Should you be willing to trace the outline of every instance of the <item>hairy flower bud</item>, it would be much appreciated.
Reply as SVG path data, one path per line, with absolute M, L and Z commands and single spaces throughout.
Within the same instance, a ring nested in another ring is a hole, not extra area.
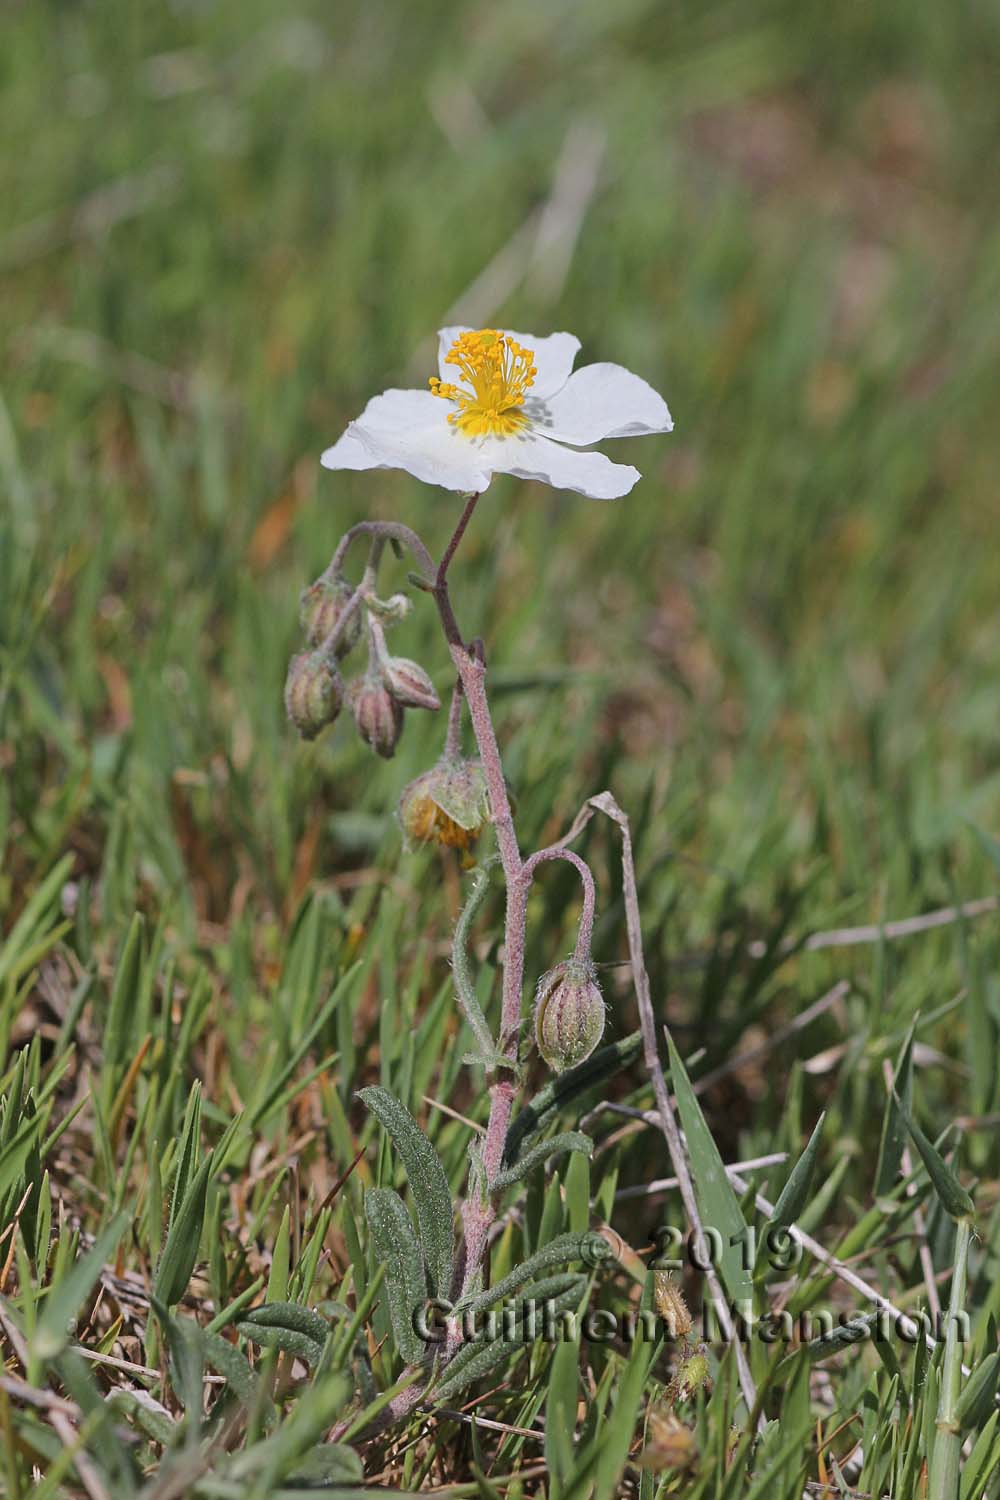
M 582 1062 L 592 1053 L 600 1040 L 605 1027 L 605 1007 L 592 963 L 575 957 L 559 964 L 540 979 L 536 993 L 535 1016 L 535 1037 L 541 1056 L 555 1072 L 561 1072 Z
M 376 598 L 368 598 L 367 603 L 368 610 L 373 613 L 386 625 L 395 625 L 407 619 L 413 608 L 412 602 L 406 594 L 398 593 L 392 595 L 386 600 L 380 600 Z
M 417 778 L 404 789 L 398 805 L 398 817 L 407 839 L 419 843 L 433 843 L 465 850 L 471 847 L 489 816 L 488 797 L 485 777 L 480 761 L 445 756 L 435 767 Z
M 351 684 L 349 699 L 352 712 L 361 736 L 376 753 L 387 759 L 393 756 L 403 728 L 404 714 L 403 709 L 379 678 L 368 674 Z
M 686 1425 L 669 1409 L 663 1406 L 649 1409 L 647 1421 L 647 1444 L 638 1457 L 639 1468 L 657 1473 L 667 1470 L 684 1470 L 691 1467 L 698 1459 L 698 1449 L 694 1430 Z
M 298 654 L 292 658 L 286 679 L 284 698 L 286 710 L 289 718 L 303 738 L 311 740 L 336 719 L 343 702 L 343 685 L 336 667 L 321 651 L 311 651 Z
M 385 656 L 379 663 L 384 683 L 397 702 L 403 707 L 418 708 L 437 711 L 440 707 L 440 700 L 427 673 L 417 662 L 401 657 Z
M 348 580 L 341 576 L 328 578 L 324 575 L 304 590 L 300 597 L 300 623 L 310 645 L 320 647 L 337 625 L 354 591 Z M 337 658 L 344 658 L 358 642 L 362 629 L 361 610 L 355 607 L 334 647 Z
M 681 1288 L 670 1271 L 663 1269 L 653 1269 L 654 1305 L 657 1313 L 667 1324 L 671 1338 L 676 1339 L 686 1339 L 692 1328 L 692 1318 Z

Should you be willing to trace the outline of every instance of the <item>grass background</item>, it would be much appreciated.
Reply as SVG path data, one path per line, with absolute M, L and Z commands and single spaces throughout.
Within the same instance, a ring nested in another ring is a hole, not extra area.
M 201 1138 L 207 1150 L 242 1105 L 262 1112 L 209 1194 L 191 1310 L 213 1310 L 272 1268 L 286 1208 L 293 1280 L 319 1205 L 363 1144 L 371 1147 L 332 1211 L 312 1293 L 356 1304 L 361 1186 L 393 1171 L 352 1095 L 379 1078 L 427 1121 L 457 1186 L 469 1130 L 424 1100 L 482 1117 L 482 1092 L 462 1064 L 446 964 L 461 877 L 435 856 L 402 854 L 392 812 L 400 788 L 437 756 L 442 725 L 412 713 L 396 760 L 376 763 L 345 724 L 306 748 L 285 727 L 280 689 L 297 638 L 296 599 L 351 522 L 368 515 L 406 520 L 439 552 L 456 514 L 452 498 L 393 474 L 327 475 L 316 460 L 375 390 L 422 382 L 433 368 L 433 331 L 446 319 L 577 332 L 586 358 L 620 360 L 665 393 L 677 422 L 672 437 L 613 445 L 645 475 L 630 499 L 608 506 L 499 478 L 483 501 L 454 573 L 462 627 L 487 640 L 496 711 L 525 848 L 558 836 L 585 796 L 608 785 L 634 817 L 652 988 L 696 1074 L 767 1036 L 840 978 L 846 999 L 786 1047 L 705 1093 L 705 1113 L 726 1159 L 800 1147 L 824 1106 L 823 1174 L 840 1173 L 819 1234 L 831 1246 L 868 1205 L 886 1092 L 881 1071 L 919 1011 L 916 1110 L 933 1136 L 960 1114 L 982 1208 L 995 1204 L 999 937 L 992 917 L 899 942 L 748 962 L 746 942 L 907 916 L 994 891 L 996 872 L 970 828 L 996 829 L 1000 805 L 996 379 L 1000 266 L 994 150 L 1000 27 L 989 6 L 672 5 L 571 3 L 134 6 L 14 6 L 4 21 L 0 316 L 5 354 L 0 427 L 0 919 L 10 935 L 0 989 L 0 1062 L 9 1101 L 24 1048 L 47 1134 L 69 1121 L 36 1163 L 9 1156 L 8 1214 L 46 1168 L 54 1240 L 95 1234 L 118 1206 L 130 1216 L 115 1272 L 149 1286 L 191 1082 L 204 1082 Z M 364 1451 L 368 1478 L 428 1489 L 486 1470 L 533 1473 L 539 1444 L 438 1422 L 406 1451 Z M 183 1404 L 142 1305 L 118 1307 L 104 1282 L 79 1341 L 161 1373 L 136 1379 L 177 1419 Z M 529 975 L 569 950 L 577 902 L 572 872 L 550 871 L 532 906 Z M 56 1464 L 47 1413 L 7 1395 L 10 1492 Z M 0 1248 L 14 1323 L 52 1301 L 49 1251 L 11 1232 Z M 598 959 L 616 966 L 625 955 L 614 841 L 597 830 L 584 842 L 601 884 Z M 649 1131 L 599 1156 L 591 1192 L 666 1175 L 660 1139 Z M 914 1244 L 873 1244 L 868 1272 L 893 1296 L 921 1286 Z M 164 1474 L 201 1431 L 190 1412 L 173 1438 L 132 1450 L 121 1475 Z M 527 1396 L 492 1395 L 481 1410 L 527 1428 L 544 1408 L 549 1365 L 534 1358 Z M 824 1398 L 829 1432 L 856 1407 L 874 1366 L 855 1355 Z M 399 644 L 448 684 L 430 606 L 420 600 Z M 614 1227 L 638 1248 L 676 1207 L 659 1198 L 616 1208 Z M 114 976 L 135 911 L 146 919 L 137 990 L 114 1011 Z M 978 1355 L 988 1353 L 997 1239 L 985 1236 L 976 1269 Z M 788 1493 L 825 1477 L 807 1409 Z M 635 1023 L 623 969 L 608 967 L 609 1029 L 623 1036 Z M 703 1433 L 702 1467 L 683 1493 L 721 1494 L 726 1462 Z M 10 1348 L 7 1369 L 46 1390 L 66 1383 Z M 495 966 L 498 908 L 481 929 L 485 984 Z M 82 1493 L 73 1463 L 51 1492 Z M 238 1480 L 209 1464 L 208 1494 Z M 87 1389 L 130 1382 L 106 1366 Z M 389 1350 L 376 1357 L 376 1384 L 391 1383 Z M 934 1262 L 947 1288 L 947 1237 Z

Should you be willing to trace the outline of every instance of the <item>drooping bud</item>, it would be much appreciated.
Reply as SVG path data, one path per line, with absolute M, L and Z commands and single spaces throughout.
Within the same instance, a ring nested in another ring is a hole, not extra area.
M 378 677 L 367 674 L 352 683 L 349 692 L 350 707 L 361 736 L 377 754 L 387 759 L 393 756 L 403 729 L 404 713 L 401 706 Z
M 647 1444 L 638 1457 L 639 1468 L 657 1473 L 667 1470 L 682 1470 L 692 1467 L 698 1456 L 698 1449 L 694 1430 L 686 1425 L 668 1408 L 660 1406 L 649 1410 L 647 1420 Z
M 324 575 L 304 590 L 300 597 L 300 623 L 310 645 L 320 647 L 340 621 L 348 602 L 353 596 L 354 590 L 348 580 L 342 576 L 328 578 Z M 361 610 L 355 608 L 345 625 L 335 645 L 335 653 L 338 659 L 345 658 L 358 642 L 362 629 Z
M 419 664 L 407 658 L 388 656 L 380 664 L 385 685 L 396 700 L 403 707 L 420 708 L 435 711 L 441 707 L 440 701 L 429 676 Z
M 369 611 L 375 614 L 387 625 L 395 625 L 405 620 L 412 611 L 413 605 L 411 600 L 406 594 L 398 593 L 392 595 L 386 600 L 382 600 L 372 597 L 365 602 Z
M 605 1025 L 605 1006 L 592 963 L 579 958 L 572 958 L 557 965 L 540 979 L 536 993 L 535 1016 L 535 1038 L 542 1057 L 554 1071 L 561 1072 L 582 1062 L 593 1052 L 601 1038 Z
M 311 740 L 336 719 L 343 703 L 343 684 L 335 664 L 319 650 L 299 653 L 292 658 L 286 679 L 284 698 L 286 710 L 289 718 L 303 738 Z
M 445 756 L 435 767 L 417 778 L 404 789 L 398 805 L 398 817 L 407 839 L 417 843 L 433 843 L 465 850 L 471 847 L 490 815 L 485 775 L 479 761 Z

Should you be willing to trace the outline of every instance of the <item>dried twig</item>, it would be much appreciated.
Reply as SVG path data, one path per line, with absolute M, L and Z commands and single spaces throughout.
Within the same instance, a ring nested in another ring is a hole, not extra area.
M 685 1210 L 693 1230 L 701 1235 L 704 1231 L 681 1132 L 676 1120 L 659 1057 L 656 1027 L 643 951 L 638 896 L 635 875 L 629 820 L 610 793 L 604 792 L 588 800 L 587 808 L 604 813 L 618 825 L 622 840 L 623 891 L 629 949 L 644 1048 L 644 1056 L 657 1104 L 655 1118 L 664 1136 L 677 1178 Z M 756 1406 L 756 1389 L 745 1351 L 739 1341 L 716 1270 L 710 1266 L 705 1273 L 709 1289 L 724 1335 L 733 1347 L 741 1388 L 749 1412 Z

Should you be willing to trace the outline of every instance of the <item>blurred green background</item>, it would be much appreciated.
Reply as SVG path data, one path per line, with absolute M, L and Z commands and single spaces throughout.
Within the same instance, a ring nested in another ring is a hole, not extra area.
M 169 915 L 172 944 L 212 965 L 237 1054 L 272 980 L 303 900 L 317 888 L 359 942 L 378 887 L 404 892 L 400 966 L 428 934 L 446 949 L 455 896 L 442 903 L 429 856 L 402 857 L 391 811 L 402 783 L 434 760 L 444 727 L 413 713 L 395 762 L 374 762 L 344 721 L 314 747 L 299 745 L 283 720 L 282 677 L 298 638 L 296 600 L 350 522 L 371 514 L 407 520 L 439 551 L 457 503 L 400 475 L 322 473 L 317 456 L 375 391 L 427 380 L 436 328 L 447 319 L 579 334 L 583 360 L 620 360 L 665 393 L 677 422 L 672 437 L 610 445 L 645 474 L 630 499 L 606 505 L 498 479 L 482 503 L 454 576 L 462 627 L 487 640 L 498 716 L 526 846 L 559 833 L 585 795 L 609 785 L 637 818 L 654 979 L 692 1040 L 724 1054 L 750 1021 L 798 1004 L 829 973 L 816 958 L 790 994 L 765 974 L 753 995 L 672 962 L 710 942 L 907 915 L 992 890 L 995 874 L 968 827 L 997 825 L 1000 793 L 996 388 L 1000 259 L 995 173 L 1000 14 L 994 6 L 907 5 L 564 3 L 222 4 L 18 4 L 4 18 L 3 152 L 0 644 L 2 906 L 11 914 L 61 851 L 71 851 L 90 941 L 113 951 L 134 908 Z M 996 943 L 988 922 L 970 951 L 956 932 L 884 961 L 869 989 L 898 1025 L 982 973 L 982 1017 L 996 1039 Z M 537 915 L 532 961 L 541 969 L 569 942 L 575 889 L 553 873 Z M 398 643 L 449 685 L 430 605 L 421 600 Z M 621 957 L 608 842 L 602 960 Z M 953 1011 L 942 1042 L 977 1048 Z M 976 1099 L 986 1109 L 996 1090 L 988 1051 Z

